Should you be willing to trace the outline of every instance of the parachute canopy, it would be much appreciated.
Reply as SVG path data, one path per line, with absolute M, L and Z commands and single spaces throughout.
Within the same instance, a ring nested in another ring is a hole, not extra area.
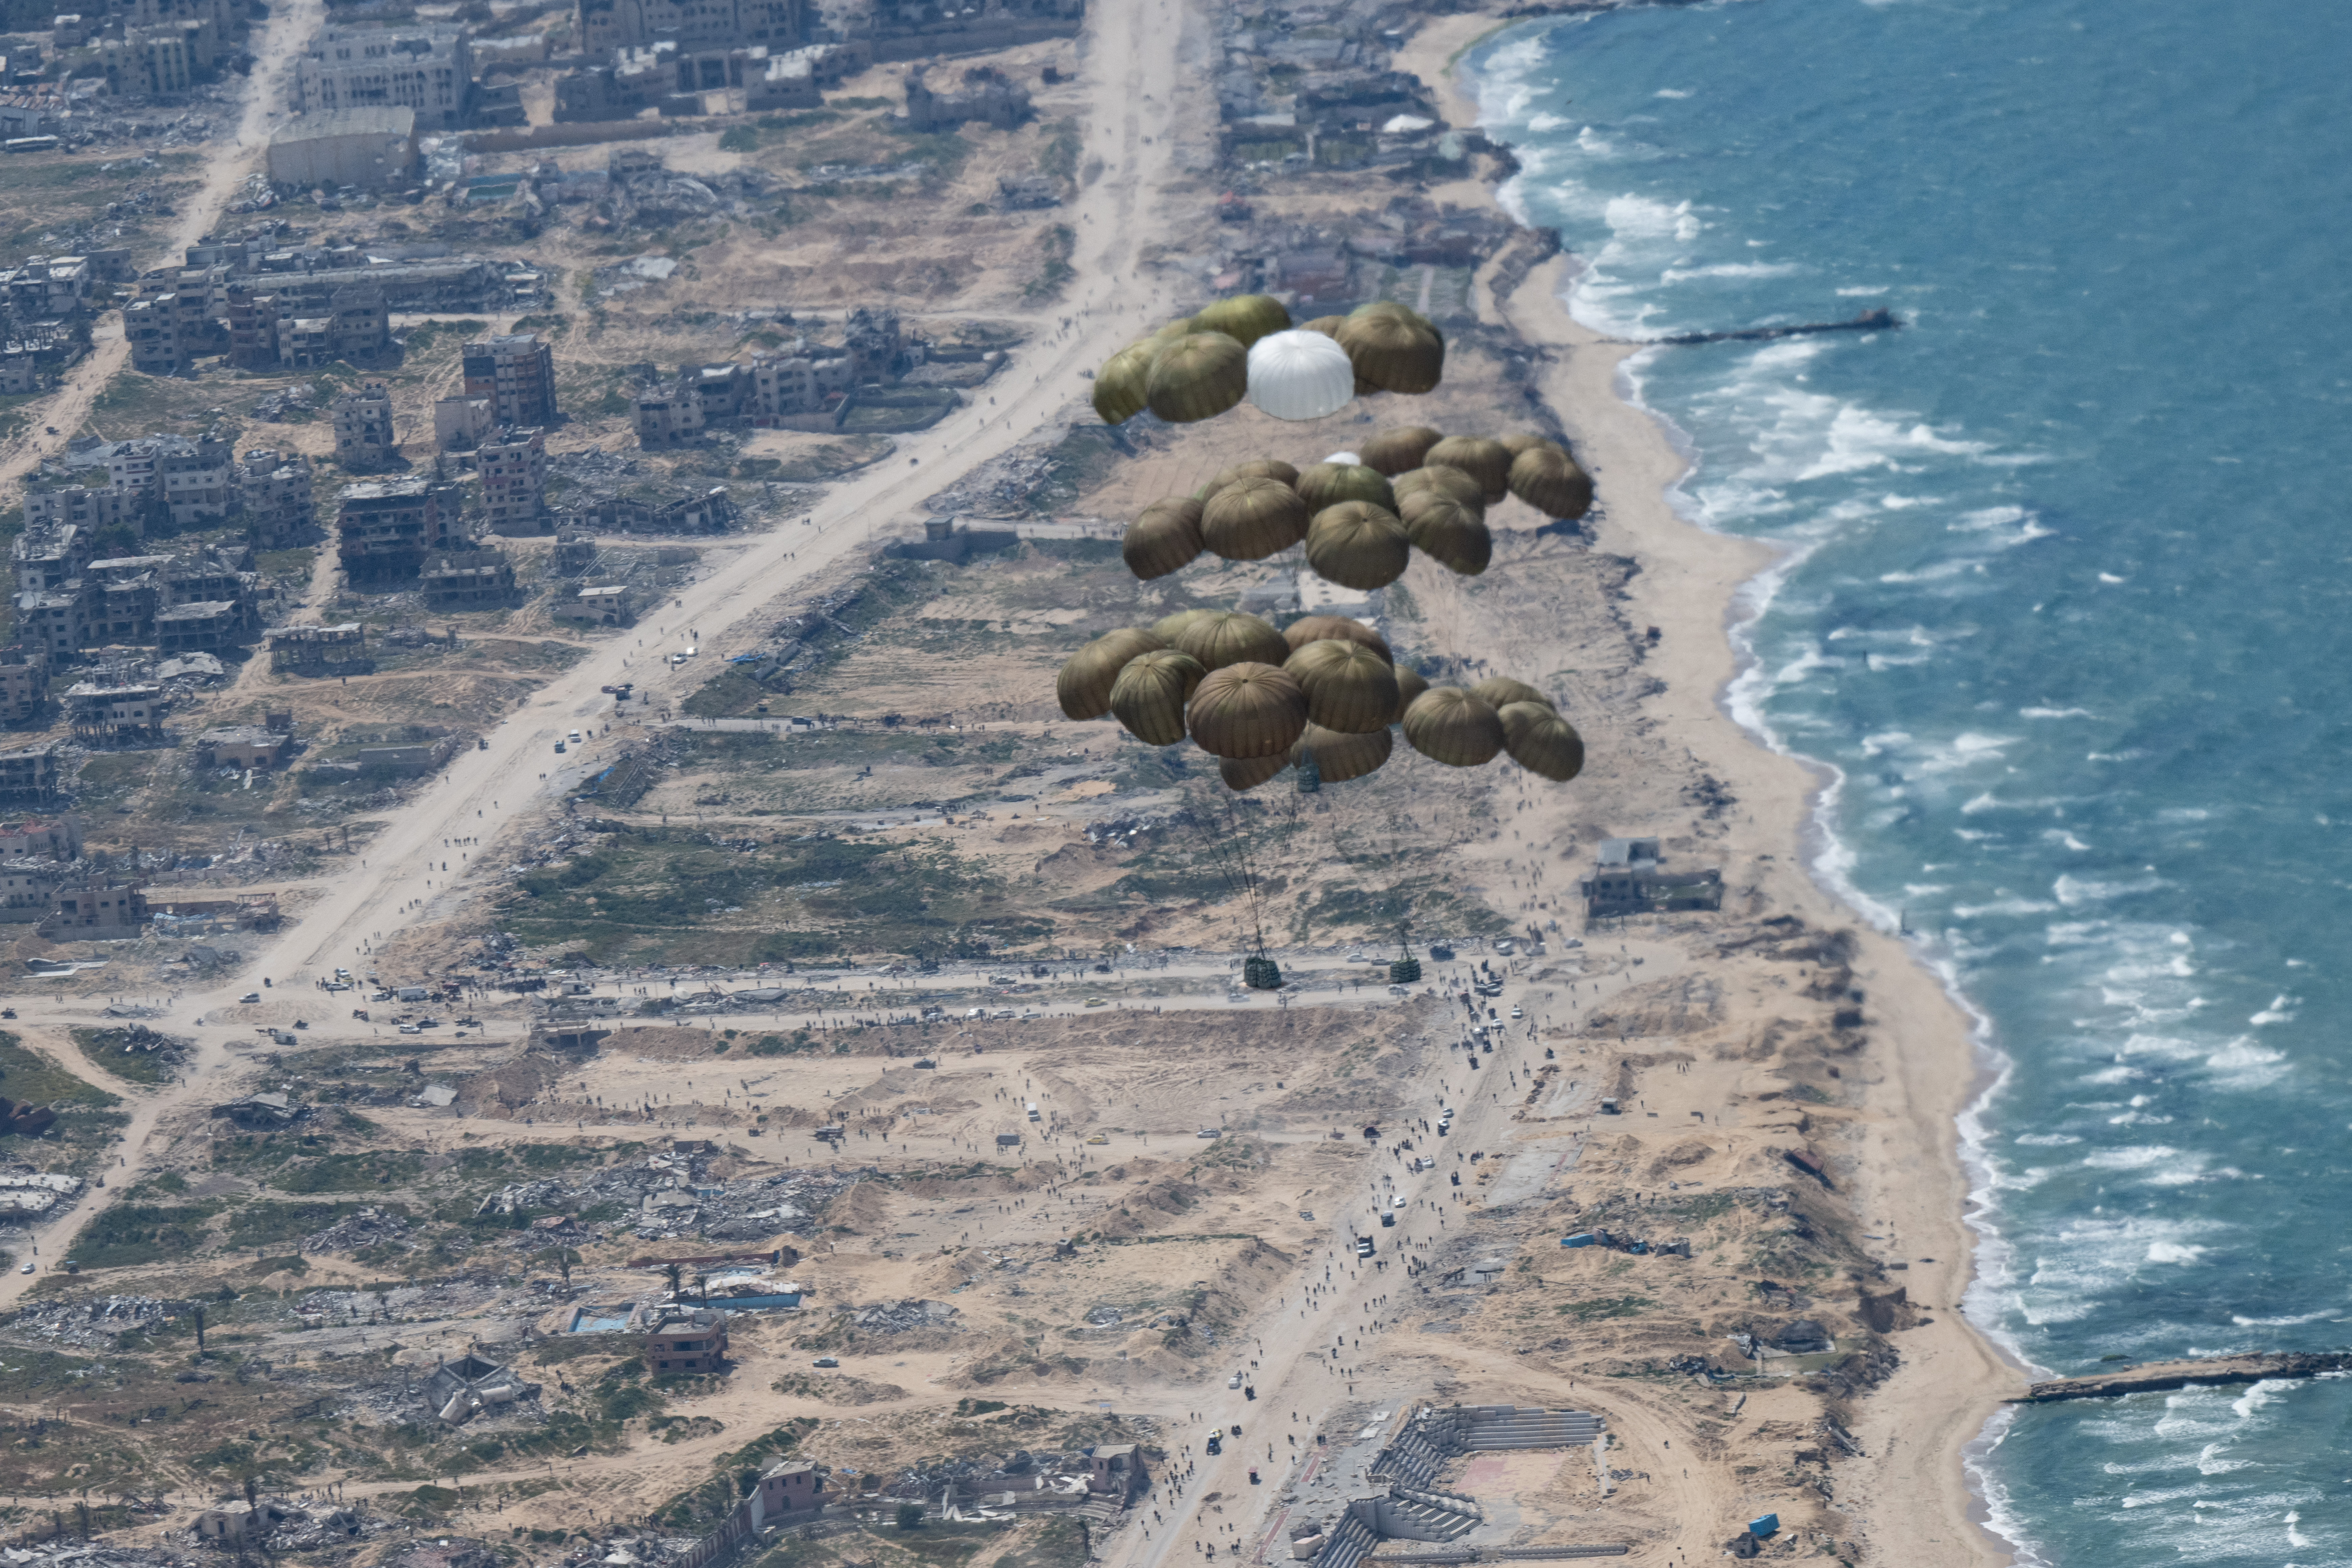
M 1098 718 L 1110 710 L 1110 692 L 1120 669 L 1135 657 L 1167 646 L 1156 634 L 1139 628 L 1118 628 L 1086 645 L 1065 664 L 1057 678 L 1057 699 L 1065 715 L 1078 721 Z
M 1224 759 L 1245 760 L 1283 755 L 1307 724 L 1307 698 L 1296 679 L 1284 669 L 1268 664 L 1243 661 L 1215 670 L 1201 682 L 1192 700 L 1187 716 L 1193 739 L 1205 751 Z
M 1122 541 L 1122 559 L 1138 578 L 1147 580 L 1172 574 L 1197 557 L 1204 547 L 1201 529 L 1202 503 L 1189 497 L 1166 499 L 1150 505 L 1125 531 Z
M 1295 422 L 1326 417 L 1346 406 L 1355 395 L 1353 364 L 1337 342 L 1320 333 L 1284 330 L 1258 339 L 1248 350 L 1246 364 L 1247 395 L 1253 405 L 1274 417 Z
M 1237 340 L 1220 332 L 1191 332 L 1169 342 L 1152 359 L 1145 381 L 1146 402 L 1155 415 L 1171 423 L 1190 423 L 1213 417 L 1240 403 L 1247 391 L 1246 350 Z

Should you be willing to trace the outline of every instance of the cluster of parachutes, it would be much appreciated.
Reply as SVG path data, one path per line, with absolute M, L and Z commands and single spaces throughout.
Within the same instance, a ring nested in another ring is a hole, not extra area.
M 1555 518 L 1580 518 L 1591 504 L 1591 481 L 1563 447 L 1529 433 L 1505 437 L 1446 437 L 1428 427 L 1411 426 L 1378 431 L 1356 451 L 1301 469 L 1275 458 L 1255 458 L 1224 470 L 1192 497 L 1171 497 L 1148 506 L 1124 533 L 1123 556 L 1130 570 L 1146 581 L 1176 572 L 1205 552 L 1231 561 L 1261 561 L 1303 542 L 1307 566 L 1328 581 L 1363 592 L 1383 587 L 1403 575 L 1414 547 L 1458 574 L 1478 575 L 1492 560 L 1492 537 L 1486 521 L 1486 506 L 1512 493 Z
M 1171 424 L 1211 419 L 1246 400 L 1264 413 L 1286 420 L 1313 420 L 1337 412 L 1358 395 L 1377 390 L 1416 395 L 1433 391 L 1443 378 L 1444 336 L 1429 320 L 1394 301 L 1373 301 L 1344 316 L 1321 317 L 1295 331 L 1286 306 L 1268 295 L 1227 297 L 1118 351 L 1097 372 L 1092 403 L 1107 424 L 1118 425 L 1146 408 Z
M 1280 631 L 1258 617 L 1235 612 L 1188 609 L 1145 627 L 1117 629 L 1086 645 L 1062 668 L 1056 695 L 1065 714 L 1081 721 L 1109 714 L 1146 744 L 1167 747 L 1189 737 L 1219 760 L 1221 779 L 1234 791 L 1253 790 L 1289 766 L 1312 763 L 1323 782 L 1338 783 L 1375 773 L 1391 756 L 1393 726 L 1414 751 L 1448 766 L 1479 767 L 1502 752 L 1542 777 L 1566 783 L 1581 770 L 1584 748 L 1580 735 L 1539 690 L 1517 680 L 1495 677 L 1469 688 L 1431 687 L 1415 670 L 1396 667 L 1385 638 L 1360 622 L 1338 616 L 1307 616 Z

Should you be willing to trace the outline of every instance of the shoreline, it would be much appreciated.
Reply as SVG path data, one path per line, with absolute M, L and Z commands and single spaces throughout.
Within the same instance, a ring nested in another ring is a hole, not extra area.
M 1820 869 L 1831 839 L 1824 814 L 1841 780 L 1836 771 L 1775 748 L 1734 714 L 1733 684 L 1753 663 L 1739 632 L 1762 602 L 1750 588 L 1789 559 L 1768 543 L 1710 532 L 1682 515 L 1668 498 L 1691 468 L 1666 420 L 1639 402 L 1624 364 L 1645 346 L 1606 340 L 1570 314 L 1564 289 L 1580 259 L 1564 252 L 1533 269 L 1504 298 L 1479 291 L 1483 312 L 1552 354 L 1538 390 L 1585 459 L 1605 506 L 1595 545 L 1633 557 L 1642 567 L 1629 589 L 1629 619 L 1660 627 L 1663 692 L 1648 703 L 1654 715 L 1737 791 L 1775 868 L 1759 880 L 1773 908 L 1854 931 L 1874 1025 L 1873 1107 L 1879 1120 L 1853 1149 L 1857 1204 L 1915 1257 L 1906 1283 L 1930 1321 L 1903 1333 L 1896 1371 L 1861 1397 L 1854 1434 L 1864 1453 L 1836 1465 L 1837 1509 L 1865 1542 L 1925 1568 L 2013 1563 L 2017 1548 L 1991 1531 L 1992 1504 L 1977 1481 L 2006 1398 L 2024 1388 L 2025 1368 L 1958 1310 L 1974 1281 L 1980 1237 L 1969 1220 L 1979 1187 L 1966 1154 L 1961 1125 L 2002 1076 L 2003 1060 L 1984 1037 L 1984 1022 L 1923 953 L 1873 922 L 1864 900 L 1843 898 Z M 1516 20 L 1485 12 L 1433 19 L 1400 50 L 1397 65 L 1430 85 L 1451 125 L 1475 126 L 1481 110 L 1456 76 L 1461 55 Z M 1496 187 L 1477 182 L 1479 197 L 1508 213 Z

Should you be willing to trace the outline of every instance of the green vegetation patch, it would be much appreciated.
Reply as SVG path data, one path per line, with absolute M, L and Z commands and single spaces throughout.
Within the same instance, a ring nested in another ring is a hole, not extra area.
M 1651 1299 L 1634 1295 L 1601 1298 L 1559 1304 L 1556 1310 L 1560 1315 L 1569 1316 L 1580 1322 L 1637 1316 L 1655 1304 Z

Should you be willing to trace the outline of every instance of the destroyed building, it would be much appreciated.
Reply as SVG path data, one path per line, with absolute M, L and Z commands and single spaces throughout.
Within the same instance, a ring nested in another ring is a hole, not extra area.
M 557 423 L 551 348 L 533 333 L 510 333 L 467 344 L 461 353 L 465 396 L 488 399 L 499 425 L 519 426 L 547 426 Z
M 428 552 L 448 550 L 458 543 L 461 504 L 457 487 L 420 478 L 348 484 L 338 492 L 338 554 L 349 579 L 355 583 L 379 584 L 415 576 Z
M 1589 918 L 1599 919 L 1676 910 L 1716 910 L 1721 908 L 1723 889 L 1720 868 L 1711 868 L 1689 871 L 1665 870 L 1656 838 L 1610 838 L 1598 847 L 1594 872 L 1581 884 Z
M 336 398 L 331 408 L 338 464 L 347 468 L 362 470 L 393 465 L 399 458 L 393 405 L 385 382 L 369 379 Z
M 420 569 L 420 584 L 427 608 L 436 611 L 484 610 L 503 607 L 515 601 L 516 579 L 511 560 L 494 547 L 429 553 Z
M 961 90 L 942 94 L 929 88 L 920 69 L 909 73 L 905 79 L 908 129 L 922 132 L 951 131 L 967 122 L 981 121 L 999 130 L 1014 130 L 1032 117 L 1034 112 L 1028 92 L 993 67 L 977 67 L 963 71 Z
M 474 465 L 482 486 L 488 531 L 501 535 L 529 535 L 541 531 L 544 514 L 547 469 L 544 429 L 534 426 L 503 427 L 475 448 Z
M 764 44 L 772 47 L 788 47 L 804 41 L 810 7 L 803 0 L 579 0 L 576 27 L 583 52 L 593 57 L 667 40 L 687 50 Z
M 848 42 L 870 48 L 875 60 L 906 60 L 948 54 L 985 52 L 1047 39 L 1076 37 L 1083 24 L 1087 0 L 872 0 L 865 16 L 846 27 Z
M 484 1411 L 538 1397 L 540 1384 L 526 1382 L 509 1367 L 471 1353 L 456 1362 L 442 1363 L 422 1385 L 421 1393 L 444 1424 L 456 1426 Z

